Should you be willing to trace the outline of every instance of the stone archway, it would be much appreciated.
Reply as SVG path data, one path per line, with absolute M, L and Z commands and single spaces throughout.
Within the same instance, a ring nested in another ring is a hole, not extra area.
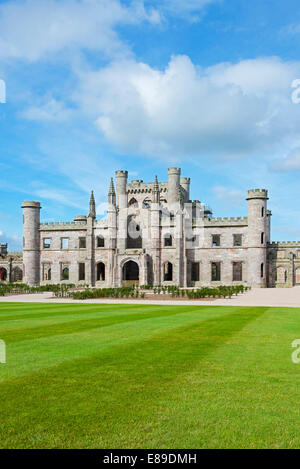
M 21 268 L 17 266 L 12 270 L 12 282 L 15 282 L 22 281 L 23 277 L 23 273 Z
M 7 270 L 3 267 L 1 267 L 0 270 L 0 281 L 6 281 L 7 279 Z
M 132 260 L 127 260 L 124 264 L 122 268 L 122 284 L 125 286 L 134 285 L 138 285 L 139 283 L 139 276 L 140 272 L 139 271 L 139 267 L 138 263 Z

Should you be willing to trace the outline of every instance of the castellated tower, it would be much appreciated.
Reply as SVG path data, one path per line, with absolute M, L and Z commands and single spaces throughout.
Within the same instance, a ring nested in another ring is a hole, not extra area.
M 181 186 L 184 190 L 184 203 L 188 203 L 190 199 L 190 178 L 183 177 L 181 178 L 180 179 L 180 184 Z
M 180 192 L 180 179 L 181 169 L 179 168 L 172 167 L 168 169 L 168 201 L 171 206 L 179 202 Z
M 127 208 L 127 194 L 126 190 L 128 175 L 128 171 L 117 170 L 115 174 L 116 176 L 116 181 L 117 201 L 117 206 L 121 209 Z
M 249 190 L 247 199 L 248 203 L 248 284 L 257 287 L 267 287 L 267 243 L 270 238 L 270 232 L 269 213 L 267 209 L 268 192 L 264 189 L 255 189 L 253 190 Z
M 39 285 L 40 281 L 40 237 L 39 233 L 40 219 L 40 211 L 41 207 L 39 202 L 33 201 L 24 201 L 22 205 L 23 213 L 23 253 L 24 275 L 24 282 L 31 286 Z

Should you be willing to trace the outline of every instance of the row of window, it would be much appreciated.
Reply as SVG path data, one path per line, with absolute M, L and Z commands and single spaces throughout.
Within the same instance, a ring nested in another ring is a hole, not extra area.
M 60 239 L 60 248 L 63 249 L 68 249 L 69 247 L 69 238 L 65 237 L 61 238 Z M 104 237 L 100 236 L 99 235 L 96 239 L 96 247 L 105 247 L 105 242 Z M 52 242 L 51 238 L 43 238 L 43 248 L 46 249 L 50 249 L 51 247 L 51 242 Z M 79 249 L 85 249 L 86 247 L 86 237 L 79 237 Z
M 232 262 L 232 281 L 236 282 L 243 281 L 243 261 Z M 211 262 L 211 281 L 221 281 L 221 262 Z M 169 262 L 165 262 L 163 268 L 163 281 L 173 281 L 173 264 Z M 200 262 L 193 262 L 191 265 L 191 281 L 196 282 L 200 281 Z M 102 262 L 98 262 L 96 268 L 96 281 L 105 281 L 105 264 Z M 81 281 L 85 280 L 85 263 L 78 263 L 78 280 Z M 51 280 L 51 266 L 47 265 L 43 265 L 43 280 L 47 281 Z M 62 280 L 69 280 L 69 266 L 62 265 L 60 275 Z M 261 277 L 264 278 L 264 265 L 262 262 L 261 267 Z
M 233 234 L 233 246 L 238 247 L 242 246 L 242 234 Z M 167 233 L 164 237 L 164 247 L 173 247 L 173 236 Z M 217 247 L 221 246 L 221 234 L 213 234 L 212 237 L 212 246 Z M 60 249 L 69 249 L 69 238 L 64 237 L 60 239 Z M 137 243 L 141 248 L 142 242 L 141 237 L 133 238 L 131 243 L 128 243 L 128 247 L 136 247 Z M 96 239 L 96 247 L 100 248 L 105 247 L 105 238 L 99 235 Z M 51 238 L 43 238 L 43 249 L 51 249 Z M 79 249 L 86 249 L 86 237 L 79 237 Z M 261 233 L 261 243 L 264 244 L 264 233 Z M 197 237 L 193 237 L 191 241 L 195 242 L 196 238 Z

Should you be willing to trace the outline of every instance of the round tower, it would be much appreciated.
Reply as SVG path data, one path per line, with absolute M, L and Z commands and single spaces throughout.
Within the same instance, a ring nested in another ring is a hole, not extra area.
M 39 285 L 40 281 L 40 235 L 39 231 L 40 219 L 40 208 L 41 210 L 40 202 L 32 201 L 24 201 L 22 205 L 23 213 L 23 253 L 24 275 L 24 282 L 31 286 Z
M 185 203 L 189 202 L 190 198 L 190 178 L 183 177 L 181 178 L 180 179 L 180 184 L 181 186 L 184 190 L 185 194 L 184 201 Z
M 127 208 L 127 195 L 126 190 L 128 175 L 128 171 L 117 170 L 115 174 L 116 174 L 116 181 L 117 201 L 117 206 L 121 209 Z
M 267 287 L 267 243 L 270 237 L 269 229 L 270 231 L 267 207 L 268 191 L 264 189 L 249 189 L 247 198 L 248 204 L 248 281 L 249 285 L 259 287 Z
M 170 204 L 174 204 L 179 202 L 180 188 L 180 178 L 181 170 L 182 169 L 173 167 L 168 169 L 168 203 Z

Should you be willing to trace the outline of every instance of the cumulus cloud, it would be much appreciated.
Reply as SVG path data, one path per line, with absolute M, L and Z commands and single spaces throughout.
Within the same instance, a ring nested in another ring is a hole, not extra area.
M 80 74 L 81 86 L 79 92 L 74 97 L 82 108 L 94 118 L 98 128 L 108 141 L 123 152 L 130 152 L 173 159 L 188 156 L 194 157 L 217 154 L 228 157 L 237 157 L 254 153 L 274 151 L 278 145 L 300 142 L 298 128 L 300 108 L 291 102 L 291 84 L 295 77 L 300 76 L 300 63 L 288 63 L 276 58 L 245 60 L 236 64 L 224 63 L 208 68 L 203 68 L 192 63 L 188 56 L 173 56 L 165 70 L 159 70 L 133 60 L 116 61 L 98 71 Z
M 152 8 L 145 10 L 143 2 L 135 1 L 123 6 L 120 0 L 25 0 L 21 2 L 15 0 L 0 5 L 0 58 L 24 59 L 31 61 L 39 60 L 52 53 L 56 53 L 63 50 L 80 48 L 101 51 L 109 55 L 120 53 L 130 53 L 129 49 L 120 40 L 114 29 L 117 25 L 128 24 L 135 24 L 145 21 L 156 24 L 160 22 L 160 13 Z

